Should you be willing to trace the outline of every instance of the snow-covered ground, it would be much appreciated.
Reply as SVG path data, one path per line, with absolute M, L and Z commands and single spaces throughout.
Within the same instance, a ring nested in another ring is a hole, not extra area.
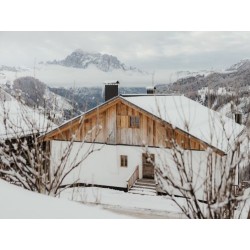
M 132 194 L 111 189 L 92 187 L 68 189 L 61 193 L 61 197 L 57 198 L 51 197 L 26 190 L 20 187 L 15 186 L 0 179 L 0 218 L 23 218 L 27 219 L 34 218 L 51 218 L 55 219 L 60 218 L 89 218 L 93 219 L 108 218 L 116 218 L 120 219 L 125 218 L 185 218 L 178 207 L 168 198 L 164 196 L 153 196 Z
M 111 189 L 92 187 L 82 187 L 69 189 L 62 192 L 60 198 L 56 198 L 29 191 L 0 180 L 0 219 L 32 219 L 30 218 L 39 219 L 66 219 L 107 219 L 152 218 L 173 218 L 177 219 L 186 217 L 172 200 L 166 196 L 154 196 L 133 194 Z M 243 210 L 239 209 L 236 213 L 236 218 L 246 218 L 250 207 L 250 201 L 248 200 L 246 205 Z M 185 200 L 182 198 L 178 198 L 178 202 L 181 204 L 185 204 Z M 247 198 L 249 195 L 249 190 L 246 196 Z
M 187 219 L 187 217 L 183 214 L 181 210 L 170 197 L 166 196 L 157 196 L 134 194 L 116 190 L 106 188 L 94 187 L 77 187 L 75 188 L 67 189 L 61 193 L 61 199 L 67 199 L 72 200 L 80 202 L 84 204 L 91 204 L 94 206 L 98 206 L 117 213 L 124 215 L 132 216 L 136 218 L 151 219 Z M 248 198 L 250 193 L 250 189 L 246 189 L 244 196 L 244 199 L 246 199 L 246 203 L 244 202 L 239 204 L 238 210 L 235 211 L 235 218 L 247 218 L 250 207 L 250 199 Z M 175 197 L 175 199 L 181 207 L 186 207 L 186 203 L 184 198 L 178 197 L 180 198 Z M 205 210 L 205 205 L 201 202 L 201 208 Z
M 62 199 L 51 197 L 25 190 L 20 187 L 15 186 L 4 181 L 0 179 L 0 218 L 9 218 L 7 219 L 20 218 L 26 219 L 33 218 L 51 218 L 55 219 L 60 218 L 93 218 L 91 219 L 100 218 L 131 218 L 131 217 L 119 214 L 105 210 L 99 207 L 88 206 L 83 204 L 79 204 L 75 202 L 69 201 Z
M 92 187 L 78 187 L 74 188 L 68 189 L 61 193 L 61 198 L 77 201 L 85 204 L 100 205 L 105 208 L 111 211 L 115 211 L 121 214 L 134 216 L 138 218 L 186 218 L 181 212 L 181 210 L 177 206 L 171 199 L 166 196 L 154 196 L 135 194 L 125 192 L 106 188 Z M 184 198 L 179 198 L 179 200 L 184 202 Z

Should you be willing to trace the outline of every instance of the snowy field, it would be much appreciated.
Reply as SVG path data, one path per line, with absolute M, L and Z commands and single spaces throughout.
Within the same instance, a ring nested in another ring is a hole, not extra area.
M 172 200 L 165 196 L 153 196 L 147 195 L 133 194 L 121 191 L 106 188 L 92 187 L 81 187 L 77 188 L 73 188 L 65 190 L 61 194 L 61 198 L 77 201 L 86 204 L 91 204 L 94 206 L 100 206 L 110 211 L 114 211 L 120 214 L 132 216 L 138 218 L 186 218 L 181 212 L 177 206 Z M 181 200 L 184 198 L 180 198 L 180 202 Z
M 173 200 L 167 196 L 157 196 L 134 194 L 116 190 L 106 188 L 92 187 L 80 187 L 78 188 L 73 188 L 65 190 L 61 194 L 61 199 L 67 199 L 77 201 L 86 204 L 90 205 L 100 207 L 109 211 L 117 213 L 121 215 L 127 216 L 131 216 L 135 218 L 148 219 L 188 219 L 182 212 L 180 208 L 175 204 Z M 250 209 L 250 199 L 246 197 L 250 197 L 250 189 L 246 189 L 244 195 L 246 199 L 246 203 L 242 203 L 235 212 L 235 218 L 239 218 L 243 219 L 248 217 L 248 213 Z M 186 207 L 186 203 L 184 198 L 178 197 L 180 198 L 175 197 L 176 201 L 183 207 Z M 205 210 L 205 205 L 201 203 L 201 208 Z
M 132 194 L 117 190 L 93 187 L 79 188 L 74 188 L 66 190 L 62 193 L 60 198 L 56 198 L 32 192 L 0 180 L 0 219 L 57 219 L 61 218 L 74 219 L 100 219 L 104 218 L 111 219 L 119 219 L 140 218 L 144 219 L 151 218 L 159 219 L 168 218 L 186 218 L 181 213 L 178 207 L 169 199 L 163 196 L 153 196 Z
M 185 218 L 173 202 L 169 199 L 163 196 L 153 196 L 132 194 L 120 191 L 109 189 L 93 187 L 79 188 L 74 188 L 66 190 L 62 193 L 60 198 L 56 198 L 32 192 L 0 180 L 0 218 L 3 219 L 57 219 L 61 218 L 74 219 L 100 219 L 105 218 L 109 219 L 150 218 Z
M 171 199 L 166 196 L 156 196 L 133 194 L 111 189 L 94 187 L 89 187 L 73 188 L 63 191 L 60 198 L 55 198 L 25 190 L 21 188 L 0 180 L 0 219 L 105 219 L 179 219 L 186 218 L 185 216 Z M 239 217 L 246 218 L 249 210 L 250 202 L 248 201 L 246 206 Z M 181 204 L 186 202 L 183 198 L 178 198 L 178 202 Z M 238 218 L 238 211 L 236 214 L 236 218 Z
M 120 219 L 125 218 L 134 218 L 127 216 L 108 211 L 101 208 L 90 206 L 85 205 L 63 199 L 54 198 L 29 191 L 25 190 L 21 188 L 10 184 L 0 179 L 0 219 L 15 219 L 13 218 L 22 219 L 32 219 L 30 218 L 39 219 L 57 219 L 61 218 L 74 219 L 89 219 L 116 218 Z

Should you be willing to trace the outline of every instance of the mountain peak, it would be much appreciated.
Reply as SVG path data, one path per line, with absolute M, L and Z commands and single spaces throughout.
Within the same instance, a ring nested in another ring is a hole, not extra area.
M 109 72 L 116 69 L 126 71 L 136 71 L 142 73 L 142 71 L 134 67 L 128 67 L 123 63 L 116 57 L 112 55 L 99 53 L 100 52 L 88 52 L 81 49 L 77 49 L 74 51 L 64 59 L 59 61 L 55 60 L 51 62 L 51 61 L 46 63 L 51 64 L 56 64 L 61 65 L 66 67 L 70 67 L 86 69 L 87 68 L 91 65 L 93 65 L 99 69 L 100 70 L 105 72 Z
M 86 51 L 79 48 L 79 49 L 74 50 L 70 55 L 73 55 L 71 54 L 76 55 L 87 55 L 100 56 L 101 54 L 101 53 L 93 51 L 89 52 L 91 51 Z

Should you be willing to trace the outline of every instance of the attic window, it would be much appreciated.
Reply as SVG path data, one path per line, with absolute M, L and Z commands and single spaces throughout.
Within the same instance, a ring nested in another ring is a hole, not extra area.
M 139 128 L 140 126 L 140 117 L 138 116 L 130 116 L 130 124 L 129 122 L 130 128 Z
M 123 167 L 127 167 L 128 165 L 128 159 L 127 155 L 121 155 L 120 158 L 120 166 Z

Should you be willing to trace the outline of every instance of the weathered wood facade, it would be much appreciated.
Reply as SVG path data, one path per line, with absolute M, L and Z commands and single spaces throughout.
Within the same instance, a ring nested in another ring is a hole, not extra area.
M 109 102 L 107 102 L 81 116 L 76 118 L 57 129 L 49 133 L 45 136 L 45 140 L 63 140 L 67 141 L 73 138 L 76 141 L 80 141 L 104 143 L 118 145 L 132 145 L 139 146 L 146 145 L 154 147 L 162 147 L 171 148 L 173 142 L 175 142 L 183 148 L 185 149 L 198 150 L 205 150 L 208 145 L 202 141 L 177 128 L 174 128 L 168 123 L 132 104 L 121 98 L 117 97 Z M 218 154 L 224 154 L 220 150 L 214 149 Z

